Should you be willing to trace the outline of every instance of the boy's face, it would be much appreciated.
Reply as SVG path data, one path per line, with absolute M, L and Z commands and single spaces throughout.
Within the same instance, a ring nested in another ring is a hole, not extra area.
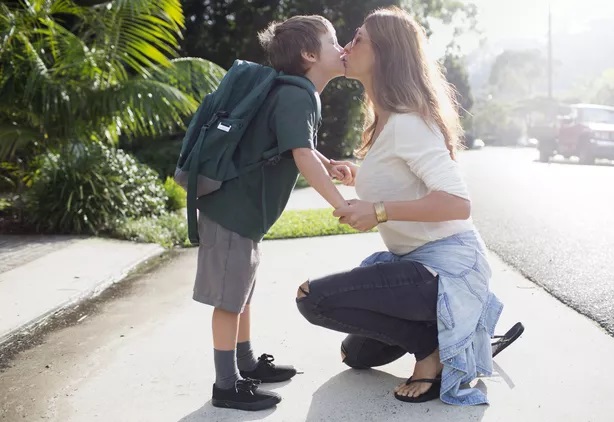
M 327 32 L 320 35 L 321 50 L 320 51 L 319 57 L 313 64 L 311 68 L 313 70 L 317 70 L 331 79 L 339 76 L 343 76 L 345 71 L 344 65 L 341 56 L 343 52 L 343 48 L 338 43 L 334 30 L 329 29 Z

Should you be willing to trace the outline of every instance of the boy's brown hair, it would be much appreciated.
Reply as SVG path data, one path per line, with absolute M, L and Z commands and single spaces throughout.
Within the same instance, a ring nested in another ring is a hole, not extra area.
M 272 67 L 287 74 L 296 75 L 303 75 L 310 69 L 302 56 L 302 52 L 313 53 L 319 56 L 321 49 L 320 36 L 328 31 L 332 31 L 332 24 L 324 17 L 317 15 L 295 16 L 281 22 L 273 22 L 264 30 L 258 34 L 259 40 L 267 54 Z

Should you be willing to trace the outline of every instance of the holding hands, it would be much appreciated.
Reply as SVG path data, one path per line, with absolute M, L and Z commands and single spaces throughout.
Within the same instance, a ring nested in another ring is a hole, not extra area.
M 339 161 L 330 159 L 330 165 L 329 172 L 330 176 L 338 180 L 342 183 L 347 186 L 354 186 L 355 179 L 359 166 L 351 162 L 347 161 Z
M 327 170 L 328 170 L 329 176 L 333 179 L 339 180 L 343 184 L 347 186 L 353 185 L 354 181 L 354 176 L 351 170 L 347 165 L 343 164 L 333 164 L 331 159 L 331 163 Z
M 337 208 L 333 213 L 334 216 L 339 217 L 339 222 L 343 224 L 347 224 L 359 231 L 368 231 L 378 225 L 378 221 L 375 210 L 374 203 L 366 201 L 353 199 L 347 202 L 347 205 Z

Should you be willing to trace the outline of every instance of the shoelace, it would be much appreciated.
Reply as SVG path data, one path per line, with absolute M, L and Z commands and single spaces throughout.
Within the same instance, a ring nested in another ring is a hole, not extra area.
M 235 382 L 235 387 L 236 391 L 251 394 L 253 394 L 258 387 L 262 381 L 249 378 L 244 379 L 240 379 Z
M 266 365 L 270 367 L 275 367 L 274 363 L 273 365 L 274 358 L 272 355 L 264 354 L 262 354 L 258 359 L 259 362 L 262 362 Z

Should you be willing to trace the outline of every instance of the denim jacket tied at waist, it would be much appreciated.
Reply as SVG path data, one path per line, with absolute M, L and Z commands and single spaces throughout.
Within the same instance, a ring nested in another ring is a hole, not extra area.
M 468 383 L 481 374 L 492 375 L 491 339 L 494 334 L 496 324 L 502 311 L 503 305 L 489 289 L 491 270 L 486 258 L 486 250 L 480 235 L 475 231 L 467 231 L 428 243 L 401 257 L 390 252 L 378 252 L 363 260 L 361 267 L 381 262 L 392 262 L 402 260 L 409 260 L 418 262 L 434 270 L 439 275 L 437 308 L 438 320 L 438 335 L 440 358 L 444 366 L 440 397 L 443 402 L 456 405 L 474 405 L 488 403 L 486 395 L 476 388 L 459 389 L 461 385 Z

